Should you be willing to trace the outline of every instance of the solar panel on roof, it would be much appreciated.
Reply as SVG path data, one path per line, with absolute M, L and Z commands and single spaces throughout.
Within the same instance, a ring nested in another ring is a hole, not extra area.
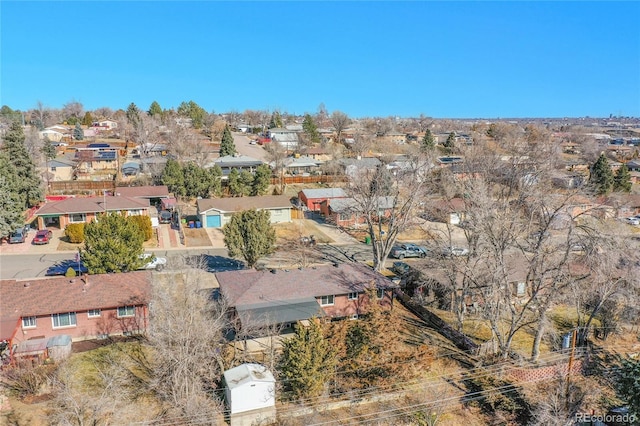
M 88 143 L 87 148 L 108 148 L 111 146 L 107 143 L 94 143 L 93 144 L 89 144 Z
M 112 151 L 107 151 L 105 152 L 99 152 L 97 156 L 98 159 L 107 160 L 114 160 L 116 157 L 116 152 Z

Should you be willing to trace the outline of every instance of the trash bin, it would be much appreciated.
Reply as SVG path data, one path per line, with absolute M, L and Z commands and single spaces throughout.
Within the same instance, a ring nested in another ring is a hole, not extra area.
M 371 243 L 371 238 L 368 234 L 366 237 L 365 235 L 365 244 L 370 245 Z
M 194 228 L 195 226 L 195 225 L 194 221 L 189 221 L 188 226 L 189 224 L 189 228 Z
M 197 228 L 201 228 L 201 223 L 200 221 L 196 221 L 195 223 L 195 227 Z

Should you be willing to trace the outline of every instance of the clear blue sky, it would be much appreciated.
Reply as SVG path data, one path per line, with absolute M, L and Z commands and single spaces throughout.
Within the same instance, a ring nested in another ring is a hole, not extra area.
M 417 116 L 421 113 L 437 118 L 576 117 L 640 116 L 640 2 L 554 2 L 487 2 L 367 1 L 351 2 L 263 1 L 257 2 L 179 1 L 40 2 L 0 1 L 1 26 L 0 103 L 21 110 L 33 109 L 38 101 L 55 109 L 72 100 L 79 101 L 89 110 L 104 106 L 123 110 L 132 102 L 145 111 L 155 99 L 164 108 L 175 108 L 183 101 L 193 100 L 209 112 L 243 111 L 247 109 L 267 109 L 299 114 L 316 112 L 322 102 L 329 112 L 340 110 L 353 117 L 376 116 Z

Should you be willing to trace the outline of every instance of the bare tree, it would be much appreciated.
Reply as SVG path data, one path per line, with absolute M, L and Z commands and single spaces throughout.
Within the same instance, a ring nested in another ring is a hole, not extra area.
M 71 117 L 75 118 L 79 120 L 82 118 L 84 111 L 84 107 L 79 101 L 72 100 L 63 105 L 62 112 L 65 120 Z
M 107 107 L 101 107 L 94 110 L 93 113 L 94 118 L 99 119 L 110 119 L 114 116 L 114 112 L 111 108 Z
M 38 101 L 35 108 L 30 111 L 30 118 L 32 123 L 37 126 L 39 130 L 41 130 L 53 124 L 53 115 L 50 108 L 46 107 L 41 101 Z
M 349 117 L 345 113 L 338 111 L 334 111 L 329 118 L 330 122 L 334 129 L 336 133 L 336 143 L 342 143 L 342 132 L 346 129 L 350 122 Z

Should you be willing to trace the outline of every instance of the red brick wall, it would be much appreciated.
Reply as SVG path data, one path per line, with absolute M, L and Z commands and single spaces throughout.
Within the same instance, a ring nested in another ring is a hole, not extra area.
M 147 324 L 147 313 L 146 308 L 142 306 L 137 306 L 135 312 L 135 316 L 119 318 L 117 316 L 117 309 L 102 309 L 99 317 L 89 318 L 87 310 L 76 312 L 76 326 L 53 328 L 53 323 L 51 315 L 36 316 L 36 328 L 22 328 L 22 321 L 19 322 L 12 344 L 16 344 L 29 339 L 39 337 L 44 337 L 48 338 L 58 335 L 70 335 L 73 341 L 85 340 L 94 338 L 101 334 L 120 335 L 129 331 L 134 332 L 146 330 Z
M 359 294 L 357 300 L 349 300 L 348 295 L 344 294 L 345 295 L 335 295 L 333 305 L 321 306 L 326 315 L 333 318 L 349 317 L 356 314 L 360 315 L 366 313 L 369 300 L 367 294 Z M 385 307 L 390 307 L 392 302 L 392 290 L 386 290 L 383 299 L 376 299 L 376 302 L 380 303 Z M 321 298 L 318 298 L 318 303 L 321 303 Z
M 518 381 L 527 382 L 538 381 L 556 378 L 557 377 L 563 377 L 567 375 L 568 363 L 565 363 L 542 367 L 534 368 L 514 368 L 507 371 L 506 374 L 507 375 L 514 380 Z M 581 359 L 573 362 L 571 370 L 571 374 L 581 374 L 583 364 Z

